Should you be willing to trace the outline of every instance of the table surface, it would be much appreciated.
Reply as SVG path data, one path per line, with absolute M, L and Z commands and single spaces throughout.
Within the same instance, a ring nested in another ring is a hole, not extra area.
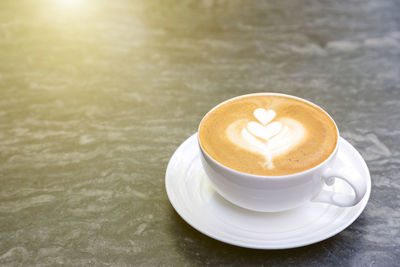
M 390 266 L 399 264 L 400 254 L 400 122 L 400 2 L 391 0 L 310 1 L 176 0 L 127 1 L 31 0 L 2 0 L 0 7 L 0 265 L 142 265 L 189 266 L 294 264 L 336 266 Z M 167 163 L 179 144 L 195 132 L 200 118 L 214 105 L 233 96 L 264 91 L 292 94 L 313 101 L 326 109 L 335 119 L 343 136 L 361 153 L 369 167 L 372 179 L 372 194 L 366 209 L 350 227 L 332 238 L 306 247 L 280 251 L 254 250 L 236 247 L 214 240 L 198 232 L 181 219 L 168 201 L 164 182 Z

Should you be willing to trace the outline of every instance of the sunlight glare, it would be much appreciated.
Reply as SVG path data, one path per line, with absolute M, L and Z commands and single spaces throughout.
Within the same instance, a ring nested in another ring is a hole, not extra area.
M 80 5 L 78 4 L 84 0 L 56 0 L 59 1 L 60 6 L 66 8 L 76 8 Z

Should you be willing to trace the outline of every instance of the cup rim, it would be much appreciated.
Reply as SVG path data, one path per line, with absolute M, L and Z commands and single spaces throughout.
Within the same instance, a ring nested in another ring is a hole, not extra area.
M 202 118 L 199 124 L 197 131 L 197 140 L 200 148 L 203 154 L 204 155 L 215 164 L 227 171 L 232 172 L 238 175 L 246 175 L 246 176 L 258 179 L 262 179 L 279 178 L 279 179 L 286 178 L 292 178 L 296 176 L 301 176 L 310 173 L 324 165 L 332 159 L 336 153 L 338 149 L 339 145 L 339 138 L 340 140 L 339 130 L 336 123 L 329 113 L 322 108 L 316 104 L 308 100 L 295 96 L 281 93 L 269 92 L 259 92 L 257 93 L 253 93 L 237 96 L 226 100 L 222 102 L 215 106 L 206 113 Z M 337 137 L 335 147 L 334 149 L 328 157 L 315 166 L 309 169 L 291 174 L 279 175 L 259 175 L 242 172 L 226 166 L 216 160 L 208 154 L 202 146 L 200 139 L 199 133 L 200 127 L 203 121 L 208 114 L 222 105 L 226 103 L 234 100 L 251 96 L 256 96 L 258 95 L 268 95 L 281 96 L 299 100 L 307 103 L 317 108 L 323 112 L 330 118 L 334 125 L 336 130 Z

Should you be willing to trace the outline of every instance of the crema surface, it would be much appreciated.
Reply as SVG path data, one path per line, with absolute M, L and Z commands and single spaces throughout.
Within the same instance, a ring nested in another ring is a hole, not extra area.
M 220 105 L 207 114 L 201 123 L 199 131 L 200 142 L 205 151 L 214 159 L 227 167 L 243 172 L 258 175 L 268 175 L 275 176 L 286 175 L 304 171 L 316 166 L 329 157 L 336 145 L 338 137 L 336 128 L 330 117 L 318 107 L 298 99 L 279 95 L 251 95 L 230 100 Z

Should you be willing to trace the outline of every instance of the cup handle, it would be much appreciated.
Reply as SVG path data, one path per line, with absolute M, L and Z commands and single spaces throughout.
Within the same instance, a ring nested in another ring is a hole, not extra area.
M 324 190 L 321 191 L 317 196 L 312 199 L 313 202 L 320 202 L 327 203 L 342 207 L 350 207 L 355 205 L 361 201 L 366 192 L 367 187 L 366 180 L 362 176 L 355 172 L 343 167 L 337 169 L 329 168 L 323 173 L 322 178 L 327 185 L 329 186 L 334 184 L 336 178 L 342 179 L 350 185 L 353 190 L 355 194 L 351 195 L 343 193 Z

